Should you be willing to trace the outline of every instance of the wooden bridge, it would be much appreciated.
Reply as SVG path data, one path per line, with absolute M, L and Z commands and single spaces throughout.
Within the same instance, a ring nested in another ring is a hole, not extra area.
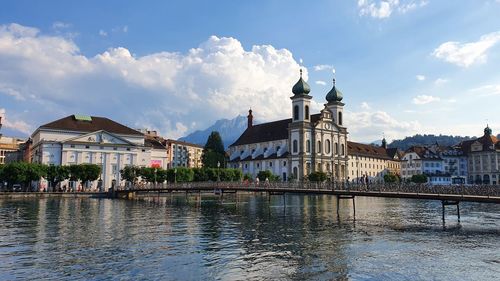
M 187 194 L 192 193 L 213 193 L 222 197 L 225 193 L 250 192 L 264 192 L 270 195 L 302 194 L 315 195 L 332 195 L 337 197 L 337 214 L 339 214 L 339 201 L 345 199 L 352 200 L 355 215 L 355 196 L 433 200 L 441 201 L 442 205 L 443 222 L 445 218 L 445 205 L 456 205 L 458 220 L 460 220 L 459 202 L 474 202 L 500 204 L 500 186 L 480 185 L 430 185 L 408 184 L 371 184 L 367 185 L 328 183 L 267 183 L 221 182 L 193 182 L 187 183 L 165 184 L 142 186 L 134 186 L 130 188 L 121 188 L 110 192 L 110 197 L 117 198 L 132 199 L 138 195 L 153 196 L 158 196 L 162 193 L 183 192 Z

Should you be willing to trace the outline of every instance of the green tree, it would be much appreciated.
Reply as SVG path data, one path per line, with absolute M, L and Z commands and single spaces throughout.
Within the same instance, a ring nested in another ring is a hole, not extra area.
M 243 176 L 243 174 L 241 170 L 239 169 L 232 169 L 233 173 L 233 176 L 232 181 L 241 181 Z
M 85 184 L 87 188 L 89 187 L 89 183 L 98 179 L 101 173 L 101 169 L 100 166 L 93 164 L 80 164 L 81 174 L 80 180 L 85 183 Z
M 265 181 L 266 179 L 270 181 L 277 181 L 276 176 L 273 175 L 271 171 L 267 170 L 263 171 L 259 171 L 258 175 L 257 173 L 257 179 L 258 177 L 260 181 Z M 279 181 L 279 176 L 278 179 Z
M 213 131 L 209 136 L 203 150 L 202 159 L 203 166 L 207 168 L 219 168 L 217 164 L 219 163 L 220 167 L 223 168 L 225 167 L 225 156 L 224 145 L 221 138 L 219 133 L 217 131 Z
M 46 178 L 49 182 L 51 187 L 53 188 L 60 182 L 65 180 L 69 178 L 69 170 L 68 166 L 61 166 L 51 165 L 47 167 L 47 174 Z
M 384 175 L 384 182 L 387 183 L 394 183 L 399 182 L 399 179 L 397 175 L 390 173 Z
M 413 175 L 411 178 L 411 182 L 416 183 L 427 183 L 427 179 L 428 180 L 426 175 L 424 174 L 420 174 L 416 175 Z
M 25 183 L 26 181 L 26 175 L 27 167 L 26 163 L 18 162 L 13 162 L 15 163 L 10 163 L 5 165 L 3 168 L 3 180 L 8 183 L 7 184 L 8 187 L 11 188 L 13 184 L 18 184 Z
M 209 179 L 206 168 L 193 168 L 193 175 L 194 173 L 193 181 L 197 182 L 201 182 L 208 181 Z
M 253 179 L 252 175 L 250 173 L 246 173 L 245 175 L 244 173 L 243 179 L 245 180 L 252 181 Z
M 191 169 L 183 167 L 176 167 L 178 168 L 174 168 L 167 170 L 167 178 L 169 182 L 192 182 L 194 178 L 194 171 Z
M 140 175 L 140 170 L 138 167 L 129 165 L 130 166 L 125 166 L 121 171 L 120 169 L 121 178 L 128 182 L 130 182 L 133 184 L 135 184 L 139 175 Z
M 321 182 L 326 181 L 327 177 L 326 173 L 320 171 L 316 171 L 311 173 L 308 175 L 308 180 L 312 182 Z

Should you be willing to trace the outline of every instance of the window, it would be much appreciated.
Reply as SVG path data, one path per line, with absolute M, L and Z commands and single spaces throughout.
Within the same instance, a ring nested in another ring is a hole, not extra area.
M 310 140 L 306 140 L 306 152 L 309 153 L 310 153 Z
M 277 153 L 280 149 L 280 146 L 277 146 L 276 149 Z
M 335 143 L 335 147 L 334 150 L 335 154 L 338 154 L 338 143 Z
M 71 148 L 75 148 L 75 145 L 70 145 Z
M 306 105 L 305 108 L 305 119 L 308 120 L 309 120 L 309 106 Z
M 295 105 L 294 108 L 294 120 L 299 120 L 299 109 L 298 105 Z
M 326 140 L 325 147 L 325 151 L 328 155 L 331 151 L 331 144 L 330 140 Z
M 298 152 L 298 144 L 297 140 L 293 140 L 293 152 L 296 153 Z
M 345 154 L 345 145 L 343 144 L 341 144 L 341 155 L 344 156 Z
M 286 161 L 283 161 L 283 166 L 286 166 Z
M 128 151 L 130 151 L 130 148 L 125 149 Z
M 272 164 L 274 163 L 270 162 L 269 163 L 269 167 L 270 167 L 274 166 Z
M 318 149 L 317 147 L 317 153 L 321 153 L 322 149 L 321 141 L 318 141 L 317 143 L 318 145 L 317 144 Z
M 113 150 L 117 150 L 117 147 L 114 147 Z M 143 152 L 145 151 L 144 149 Z
M 89 146 L 87 145 L 84 147 L 87 149 L 89 149 Z
M 338 116 L 339 125 L 342 125 L 342 112 L 340 112 L 339 111 Z

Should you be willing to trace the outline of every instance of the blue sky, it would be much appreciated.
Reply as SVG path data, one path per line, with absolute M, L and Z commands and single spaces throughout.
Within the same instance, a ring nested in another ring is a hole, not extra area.
M 480 135 L 487 121 L 495 133 L 500 133 L 500 120 L 496 115 L 500 94 L 500 0 L 442 1 L 433 0 L 287 1 L 79 1 L 17 1 L 3 1 L 0 11 L 0 113 L 4 119 L 3 134 L 26 136 L 41 124 L 75 113 L 105 116 L 133 127 L 155 129 L 170 138 L 177 138 L 197 129 L 203 129 L 218 119 L 244 115 L 251 106 L 255 117 L 263 122 L 289 117 L 291 88 L 298 78 L 298 70 L 302 67 L 311 86 L 317 112 L 323 107 L 324 97 L 331 87 L 332 69 L 336 70 L 337 87 L 343 92 L 346 105 L 346 120 L 351 139 L 366 142 L 381 138 L 383 133 L 390 139 L 418 133 Z

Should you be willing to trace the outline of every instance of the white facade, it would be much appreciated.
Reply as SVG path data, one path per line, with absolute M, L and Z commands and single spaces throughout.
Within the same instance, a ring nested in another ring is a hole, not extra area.
M 96 189 L 105 190 L 113 185 L 118 185 L 121 181 L 120 170 L 128 165 L 132 165 L 144 167 L 151 165 L 151 160 L 163 160 L 155 151 L 152 155 L 152 148 L 144 146 L 144 136 L 141 134 L 133 135 L 117 134 L 108 132 L 104 130 L 100 130 L 93 132 L 83 132 L 51 129 L 40 127 L 33 134 L 32 162 L 50 165 L 62 165 L 81 164 L 86 163 L 91 164 L 95 164 L 101 167 L 101 174 L 100 179 L 102 182 L 97 181 L 93 182 L 91 188 Z M 75 183 L 66 182 L 67 187 L 76 188 Z

